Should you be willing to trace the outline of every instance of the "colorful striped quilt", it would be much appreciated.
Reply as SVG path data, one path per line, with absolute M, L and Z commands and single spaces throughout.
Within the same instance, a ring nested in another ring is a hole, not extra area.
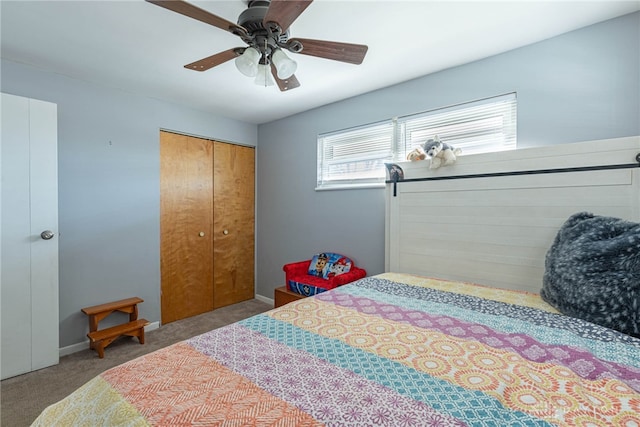
M 640 426 L 640 340 L 581 320 L 561 315 L 534 294 L 412 276 L 388 273 L 355 282 L 195 337 L 108 370 L 44 412 L 33 424 L 39 426 L 195 425 L 354 426 L 520 426 Z

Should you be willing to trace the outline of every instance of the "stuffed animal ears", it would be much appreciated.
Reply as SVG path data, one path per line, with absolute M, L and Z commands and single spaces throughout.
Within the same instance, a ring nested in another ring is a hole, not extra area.
M 434 137 L 427 140 L 421 146 L 425 152 L 429 150 L 432 147 L 441 144 L 441 141 L 438 135 L 435 135 Z

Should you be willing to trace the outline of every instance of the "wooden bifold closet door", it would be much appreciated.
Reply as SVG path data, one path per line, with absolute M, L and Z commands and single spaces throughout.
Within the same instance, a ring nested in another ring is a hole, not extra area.
M 254 297 L 254 202 L 255 150 L 252 148 L 162 131 L 160 136 L 161 226 L 161 316 L 163 324 L 210 311 L 214 309 L 246 300 Z

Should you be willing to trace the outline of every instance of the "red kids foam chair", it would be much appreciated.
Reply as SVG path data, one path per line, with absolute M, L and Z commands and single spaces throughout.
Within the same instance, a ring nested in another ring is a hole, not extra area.
M 286 282 L 287 289 L 295 293 L 309 296 L 329 290 L 365 277 L 367 272 L 363 269 L 355 266 L 352 260 L 340 254 L 328 252 L 324 252 L 314 256 L 312 259 L 287 264 L 283 266 Z

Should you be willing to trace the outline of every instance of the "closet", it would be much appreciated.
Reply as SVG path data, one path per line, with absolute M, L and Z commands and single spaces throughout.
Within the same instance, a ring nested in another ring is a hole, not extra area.
M 0 163 L 1 176 L 1 272 L 1 363 L 0 372 L 3 379 L 56 364 L 59 360 L 58 240 L 57 127 L 57 105 L 53 103 L 2 93 Z
M 254 298 L 255 152 L 253 148 L 164 131 L 160 132 L 161 236 L 161 319 L 163 324 L 213 310 L 217 308 Z

